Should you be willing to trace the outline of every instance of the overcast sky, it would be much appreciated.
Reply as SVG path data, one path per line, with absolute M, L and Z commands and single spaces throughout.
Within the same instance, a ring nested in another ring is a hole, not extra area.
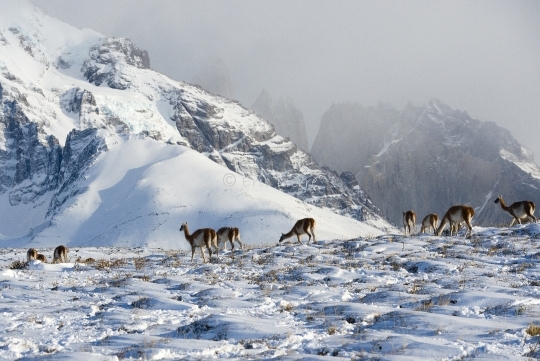
M 536 163 L 540 163 L 540 1 L 425 1 L 307 1 L 232 1 L 130 0 L 32 0 L 49 14 L 79 28 L 88 27 L 109 36 L 127 37 L 150 54 L 151 67 L 175 79 L 191 81 L 206 59 L 220 57 L 229 69 L 238 100 L 249 108 L 264 87 L 274 98 L 289 97 L 304 114 L 310 143 L 314 140 L 321 117 L 331 104 L 349 101 L 358 102 L 365 106 L 376 105 L 378 101 L 389 102 L 401 110 L 408 101 L 421 105 L 436 98 L 481 120 L 491 120 L 509 129 L 517 140 L 534 152 Z

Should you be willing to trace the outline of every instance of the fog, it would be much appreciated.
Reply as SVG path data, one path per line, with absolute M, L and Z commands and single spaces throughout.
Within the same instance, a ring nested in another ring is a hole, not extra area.
M 33 0 L 47 13 L 79 28 L 88 27 L 110 36 L 128 37 L 139 46 L 149 51 L 152 68 L 175 79 L 191 81 L 204 62 L 212 58 L 221 58 L 229 70 L 237 99 L 249 108 L 264 87 L 274 98 L 289 97 L 304 114 L 310 143 L 314 140 L 322 114 L 334 103 L 353 101 L 366 106 L 388 101 L 401 110 L 409 101 L 417 105 L 425 104 L 432 98 L 436 98 L 481 120 L 490 120 L 510 130 L 516 139 L 535 153 L 536 164 L 540 161 L 540 1 L 306 1 L 188 1 L 170 0 L 148 1 L 126 0 Z

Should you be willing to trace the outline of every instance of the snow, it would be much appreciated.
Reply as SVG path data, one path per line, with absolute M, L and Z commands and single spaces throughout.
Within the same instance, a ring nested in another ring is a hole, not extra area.
M 404 138 L 398 138 L 400 139 L 395 139 L 389 142 L 385 142 L 385 143 L 382 150 L 376 155 L 376 157 L 380 157 L 381 156 L 387 151 L 390 146 L 396 143 L 397 143 L 403 139 Z
M 407 237 L 396 234 L 357 238 L 346 241 L 320 240 L 309 245 L 287 244 L 247 247 L 243 250 L 223 250 L 209 263 L 203 263 L 198 251 L 192 264 L 189 251 L 145 247 L 70 247 L 70 264 L 48 264 L 32 261 L 22 269 L 11 269 L 15 261 L 26 259 L 26 249 L 8 248 L 0 249 L 0 272 L 2 315 L 0 319 L 0 359 L 51 357 L 55 359 L 85 360 L 142 359 L 320 359 L 333 355 L 337 360 L 364 359 L 407 360 L 423 359 L 452 360 L 467 358 L 513 360 L 538 357 L 538 336 L 531 336 L 526 331 L 531 324 L 537 325 L 540 308 L 540 269 L 538 259 L 540 252 L 540 223 L 503 228 L 474 228 L 472 238 L 417 235 Z M 53 248 L 38 248 L 50 260 Z M 81 262 L 91 257 L 96 261 L 86 264 Z M 187 241 L 177 238 L 178 248 Z
M 125 91 L 87 83 L 80 71 L 85 55 L 102 35 L 87 29 L 79 30 L 38 13 L 28 3 L 8 0 L 0 13 L 0 68 L 5 96 L 26 98 L 25 116 L 56 137 L 62 146 L 70 130 L 97 127 L 109 150 L 100 154 L 76 187 L 85 191 L 70 198 L 51 219 L 46 216 L 53 194 L 47 193 L 34 202 L 11 207 L 7 191 L 0 196 L 0 287 L 0 359 L 114 360 L 121 359 L 327 359 L 427 359 L 456 360 L 465 358 L 518 359 L 537 356 L 538 337 L 525 332 L 540 312 L 539 224 L 517 225 L 512 228 L 474 228 L 471 239 L 459 237 L 403 236 L 395 229 L 385 234 L 388 224 L 382 220 L 360 222 L 308 204 L 247 177 L 256 167 L 243 158 L 242 176 L 216 164 L 203 155 L 179 145 L 184 142 L 170 118 L 176 110 L 171 102 L 181 91 L 183 108 L 212 110 L 211 127 L 239 130 L 255 139 L 272 126 L 243 107 L 147 69 L 128 67 L 119 75 L 129 86 Z M 199 249 L 191 263 L 190 247 L 178 227 L 187 220 L 192 230 L 204 227 L 239 226 L 245 250 L 223 250 L 208 263 L 203 263 Z M 99 113 L 73 114 L 60 107 L 62 96 L 76 87 L 93 93 Z M 316 242 L 301 245 L 292 240 L 278 245 L 279 234 L 289 231 L 296 220 L 309 216 L 317 219 Z M 51 261 L 54 247 L 61 243 L 70 247 L 70 263 L 51 264 L 32 261 L 25 265 L 27 247 L 35 247 Z M 280 136 L 260 141 L 278 151 L 290 151 L 293 145 Z M 127 134 L 106 129 L 109 118 L 118 118 L 129 127 Z M 297 151 L 292 159 L 296 166 L 304 168 L 307 155 Z M 231 163 L 239 160 L 230 152 L 235 143 L 221 150 Z M 140 135 L 141 131 L 159 134 L 162 142 Z M 31 53 L 19 46 L 20 40 L 31 44 Z M 306 179 L 297 177 L 286 181 L 304 184 Z M 56 67 L 59 57 L 71 67 Z M 398 140 L 385 144 L 385 150 Z
M 540 170 L 537 165 L 533 162 L 520 161 L 515 155 L 508 151 L 504 149 L 500 149 L 500 154 L 502 158 L 508 161 L 513 163 L 521 169 L 528 174 L 530 174 L 533 178 L 540 179 Z M 531 157 L 532 153 L 527 149 L 522 147 L 522 153 Z
M 302 202 L 262 183 L 245 178 L 213 162 L 203 155 L 182 146 L 173 146 L 148 138 L 140 138 L 136 136 L 108 136 L 107 142 L 109 150 L 101 155 L 92 167 L 81 185 L 86 191 L 69 199 L 60 212 L 53 218 L 51 227 L 28 233 L 25 227 L 38 222 L 39 217 L 44 217 L 48 203 L 17 208 L 17 212 L 0 221 L 1 229 L 9 229 L 8 225 L 26 212 L 34 217 L 11 229 L 12 233 L 0 239 L 0 246 L 18 246 L 37 245 L 50 247 L 60 244 L 71 246 L 109 246 L 113 245 L 162 247 L 168 249 L 178 248 L 180 234 L 178 230 L 182 222 L 188 221 L 193 229 L 207 227 L 238 226 L 241 230 L 243 240 L 248 244 L 267 244 L 277 242 L 281 232 L 288 232 L 296 220 L 311 216 L 317 220 L 317 238 L 322 239 L 345 239 L 368 235 L 379 235 L 383 233 L 375 224 L 363 223 Z M 9 203 L 6 199 L 4 212 L 9 215 Z M 186 243 L 180 241 L 180 248 L 188 249 Z
M 146 244 L 158 247 L 172 247 L 171 238 L 183 220 L 214 227 L 234 221 L 241 226 L 254 243 L 272 242 L 298 218 L 313 215 L 318 220 L 321 237 L 344 239 L 368 234 L 379 235 L 391 226 L 383 221 L 366 224 L 351 221 L 282 195 L 255 181 L 261 171 L 255 154 L 234 153 L 235 146 L 242 141 L 242 137 L 214 153 L 215 159 L 223 158 L 240 169 L 242 174 L 233 174 L 235 187 L 226 186 L 223 181 L 231 173 L 226 168 L 208 164 L 203 158 L 171 145 L 177 144 L 188 145 L 171 118 L 177 111 L 209 112 L 208 125 L 217 129 L 230 129 L 231 133 L 249 136 L 278 153 L 294 151 L 294 145 L 281 136 L 261 137 L 261 134 L 271 134 L 272 126 L 248 109 L 191 85 L 171 79 L 150 69 L 140 69 L 119 61 L 115 78 L 128 87 L 123 90 L 93 84 L 84 79 L 81 68 L 90 50 L 104 36 L 87 29 L 77 29 L 45 15 L 28 3 L 8 0 L 6 12 L 0 15 L 0 28 L 7 42 L 0 46 L 1 67 L 11 75 L 2 77 L 3 97 L 25 96 L 29 105 L 18 102 L 26 116 L 48 135 L 53 135 L 64 147 L 67 135 L 74 129 L 99 128 L 101 136 L 107 139 L 108 150 L 98 160 L 73 192 L 85 192 L 68 200 L 51 220 L 48 210 L 53 194 L 48 193 L 36 199 L 35 203 L 12 206 L 6 193 L 0 196 L 0 211 L 10 215 L 0 221 L 0 239 L 22 247 L 32 243 L 47 246 L 63 243 L 70 245 L 111 245 L 116 243 L 135 246 Z M 73 96 L 85 90 L 96 103 L 83 105 L 80 113 L 74 109 Z M 311 169 L 299 163 L 309 161 L 309 156 L 303 153 L 293 159 L 296 165 L 309 174 Z M 19 44 L 21 36 L 29 38 L 29 51 Z M 203 194 L 202 198 L 191 200 L 193 194 Z M 8 30 L 15 23 L 19 33 Z M 117 51 L 106 56 L 123 57 Z M 272 237 L 265 232 L 269 227 L 274 230 Z M 143 137 L 159 139 L 162 145 L 152 141 Z M 126 150 L 117 152 L 121 144 Z M 98 67 L 111 65 L 95 63 Z M 299 184 L 306 181 L 296 177 Z M 165 143 L 173 148 L 165 149 Z M 118 217 L 114 223 L 110 217 Z M 259 226 L 262 217 L 265 223 Z M 157 179 L 166 183 L 158 184 Z

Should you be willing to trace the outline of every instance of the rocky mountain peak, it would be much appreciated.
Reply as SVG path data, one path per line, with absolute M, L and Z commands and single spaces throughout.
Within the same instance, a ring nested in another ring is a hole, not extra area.
M 540 171 L 533 161 L 532 153 L 520 145 L 511 135 L 509 131 L 491 122 L 474 119 L 465 112 L 450 107 L 439 100 L 433 99 L 425 106 L 408 105 L 401 111 L 384 106 L 366 107 L 349 103 L 334 105 L 323 115 L 321 129 L 313 145 L 312 154 L 317 161 L 341 172 L 350 171 L 356 175 L 360 185 L 369 194 L 385 215 L 397 224 L 401 224 L 401 211 L 409 209 L 417 210 L 418 217 L 431 213 L 443 214 L 452 204 L 468 204 L 476 208 L 475 224 L 493 225 L 505 221 L 506 215 L 491 205 L 490 199 L 496 194 L 502 194 L 515 201 L 525 199 L 540 202 L 537 190 L 540 186 Z
M 125 144 L 144 144 L 154 150 L 132 149 L 138 154 L 131 159 L 122 158 L 124 169 L 130 173 L 124 177 L 141 177 L 144 171 L 134 167 L 152 164 L 192 149 L 221 165 L 225 175 L 232 175 L 241 187 L 269 186 L 296 198 L 293 202 L 307 209 L 323 208 L 348 217 L 368 222 L 379 229 L 392 229 L 360 186 L 352 183 L 350 175 L 342 177 L 319 164 L 287 138 L 277 134 L 269 122 L 237 103 L 183 82 L 173 80 L 150 69 L 149 55 L 127 39 L 105 38 L 92 31 L 76 29 L 51 18 L 41 15 L 31 20 L 27 29 L 22 21 L 14 32 L 4 27 L 0 29 L 6 41 L 0 41 L 0 201 L 0 208 L 24 220 L 13 227 L 9 219 L 0 220 L 0 233 L 25 240 L 37 237 L 56 243 L 58 239 L 53 226 L 63 223 L 68 234 L 95 232 L 108 242 L 115 242 L 89 224 L 104 216 L 107 207 L 100 209 L 103 194 L 91 185 L 99 178 L 99 187 L 110 187 L 111 178 L 118 182 L 125 176 L 116 172 L 116 167 L 110 167 L 112 174 L 101 174 L 104 158 L 119 160 L 115 157 Z M 141 218 L 157 220 L 150 229 L 158 229 L 162 223 L 156 219 L 169 213 L 148 211 L 162 205 L 146 203 L 153 195 L 142 199 Z M 42 24 L 42 37 L 31 38 L 32 51 L 26 51 L 19 41 L 19 34 L 31 34 L 34 24 Z M 216 192 L 227 192 L 225 177 Z M 140 236 L 136 239 L 150 240 L 150 235 Z M 116 220 L 106 220 L 116 229 Z M 35 50 L 41 51 L 46 64 Z M 54 35 L 51 40 L 43 34 Z M 182 202 L 175 198 L 177 207 Z
M 122 73 L 124 63 L 140 69 L 150 69 L 150 59 L 147 51 L 141 49 L 132 43 L 129 39 L 123 38 L 104 38 L 97 44 L 91 47 L 89 51 L 89 59 L 85 60 L 81 70 L 86 78 L 89 82 L 99 86 L 103 83 L 107 83 L 109 87 L 119 89 L 125 89 L 129 87 L 129 80 Z

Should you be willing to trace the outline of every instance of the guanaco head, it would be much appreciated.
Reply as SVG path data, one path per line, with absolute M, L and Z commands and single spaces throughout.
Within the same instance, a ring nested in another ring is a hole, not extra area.
M 499 197 L 493 202 L 496 204 L 498 204 L 500 201 L 502 197 L 502 195 L 497 196 Z
M 279 238 L 279 243 L 281 243 L 285 238 L 284 239 L 285 235 L 286 234 L 282 233 L 280 239 Z
M 187 226 L 187 222 L 186 222 L 182 224 L 179 230 L 180 231 L 184 231 L 184 230 Z

